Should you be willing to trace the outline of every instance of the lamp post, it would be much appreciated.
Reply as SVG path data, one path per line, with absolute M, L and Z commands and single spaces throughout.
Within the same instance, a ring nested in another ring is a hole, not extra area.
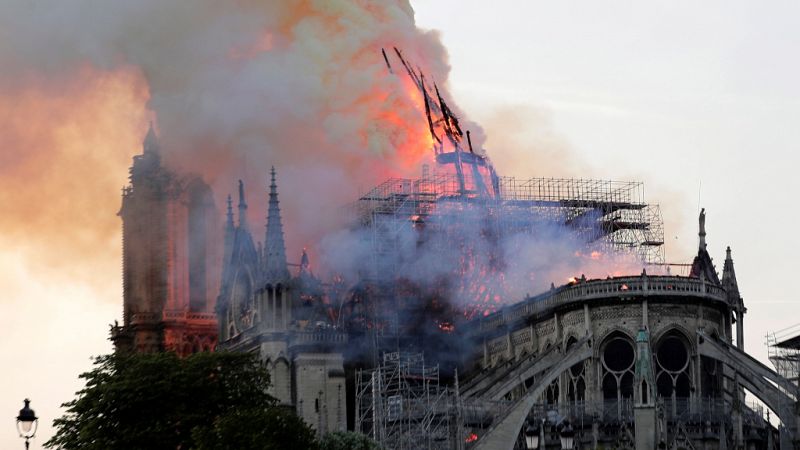
M 24 408 L 20 410 L 19 414 L 16 419 L 17 429 L 21 437 L 25 439 L 25 446 L 26 450 L 29 449 L 29 440 L 34 437 L 38 427 L 38 419 L 35 414 L 35 413 L 30 407 L 30 399 L 24 399 Z
M 568 419 L 563 421 L 560 433 L 561 445 L 563 450 L 573 450 L 574 439 L 575 433 Z
M 528 450 L 533 450 L 538 449 L 539 445 L 539 438 L 540 430 L 529 423 L 528 424 L 524 432 L 525 436 L 526 446 Z

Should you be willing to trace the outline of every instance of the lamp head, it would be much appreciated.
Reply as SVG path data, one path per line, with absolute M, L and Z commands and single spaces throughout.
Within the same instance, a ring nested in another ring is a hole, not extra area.
M 24 406 L 20 411 L 17 417 L 17 426 L 20 436 L 27 438 L 31 438 L 35 435 L 38 424 L 38 419 L 35 414 L 35 413 L 30 407 L 30 399 L 24 399 Z

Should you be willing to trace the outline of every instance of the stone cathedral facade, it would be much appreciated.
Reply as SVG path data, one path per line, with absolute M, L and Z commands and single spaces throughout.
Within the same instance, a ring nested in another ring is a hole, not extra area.
M 346 385 L 342 350 L 347 341 L 347 335 L 335 329 L 322 300 L 322 285 L 310 272 L 308 257 L 304 251 L 296 276 L 292 276 L 287 262 L 276 181 L 276 173 L 273 167 L 271 174 L 268 214 L 263 244 L 255 244 L 248 219 L 244 185 L 240 180 L 238 188 L 238 224 L 234 220 L 232 201 L 229 196 L 225 227 L 221 288 L 216 307 L 219 323 L 220 349 L 254 352 L 265 362 L 272 378 L 272 393 L 284 406 L 291 408 L 320 434 L 346 430 Z
M 177 173 L 162 165 L 159 144 L 152 125 L 143 143 L 143 153 L 134 157 L 130 173 L 130 185 L 124 188 L 120 212 L 123 228 L 123 323 L 112 326 L 111 337 L 117 351 L 153 352 L 173 351 L 182 356 L 201 351 L 225 350 L 255 352 L 261 357 L 272 377 L 272 393 L 284 407 L 291 408 L 320 434 L 346 429 L 346 389 L 342 350 L 348 337 L 334 328 L 328 308 L 324 306 L 321 282 L 311 273 L 308 257 L 304 252 L 293 276 L 287 262 L 274 168 L 268 198 L 269 210 L 263 242 L 256 244 L 248 221 L 244 184 L 239 182 L 238 214 L 235 220 L 229 195 L 225 223 L 221 224 L 210 187 L 199 177 Z

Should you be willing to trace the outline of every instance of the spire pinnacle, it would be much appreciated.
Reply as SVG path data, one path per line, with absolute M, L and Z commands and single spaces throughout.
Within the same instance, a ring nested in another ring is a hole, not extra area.
M 160 148 L 156 134 L 154 130 L 153 122 L 150 120 L 149 128 L 147 133 L 143 142 L 143 147 L 144 153 L 159 153 Z
M 276 179 L 276 172 L 274 166 L 271 169 L 271 179 L 269 195 L 269 201 L 265 239 L 265 247 L 266 273 L 269 280 L 273 281 L 286 280 L 290 277 L 287 263 L 285 245 L 282 227 L 278 197 Z
M 726 250 L 726 257 L 723 268 L 722 281 L 723 286 L 729 293 L 734 294 L 737 298 L 739 294 L 738 283 L 736 277 L 733 260 L 732 259 L 730 246 L 728 246 Z
M 239 216 L 239 226 L 242 228 L 246 228 L 247 223 L 246 218 L 247 205 L 245 199 L 244 184 L 241 178 L 238 182 L 239 194 L 238 210 Z
M 233 228 L 234 224 L 233 218 L 232 203 L 232 199 L 230 193 L 227 197 L 227 204 L 226 223 L 226 227 Z

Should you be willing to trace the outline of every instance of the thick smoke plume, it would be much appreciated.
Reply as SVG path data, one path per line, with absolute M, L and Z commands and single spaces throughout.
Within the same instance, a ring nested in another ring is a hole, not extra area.
M 382 252 L 375 258 L 374 229 L 362 228 L 343 230 L 325 237 L 321 245 L 324 265 L 336 268 L 338 274 L 345 279 L 355 280 L 385 276 L 373 272 L 375 267 L 392 267 L 391 277 L 413 285 L 425 295 L 443 298 L 466 319 L 493 312 L 505 305 L 517 302 L 528 296 L 542 293 L 551 287 L 573 282 L 582 277 L 590 278 L 640 274 L 644 264 L 638 255 L 612 251 L 608 245 L 583 239 L 559 219 L 533 214 L 517 218 L 526 225 L 519 227 L 510 227 L 499 215 L 515 213 L 512 209 L 498 205 L 463 202 L 457 214 L 433 213 L 421 229 L 415 229 L 407 218 L 390 219 L 379 226 L 390 231 L 382 235 L 393 242 L 392 251 Z
M 435 32 L 423 32 L 415 27 L 413 10 L 406 1 L 239 1 L 232 4 L 212 1 L 174 2 L 151 1 L 99 3 L 78 0 L 58 2 L 12 1 L 0 6 L 0 56 L 4 69 L 2 85 L 10 91 L 25 86 L 43 88 L 62 85 L 64 74 L 76 74 L 88 67 L 104 76 L 126 72 L 142 75 L 150 92 L 147 104 L 159 130 L 166 162 L 177 168 L 201 174 L 214 186 L 218 202 L 235 187 L 236 178 L 246 179 L 251 208 L 263 221 L 268 168 L 276 165 L 286 222 L 292 224 L 287 236 L 292 253 L 328 231 L 337 209 L 360 191 L 389 175 L 411 175 L 429 155 L 429 142 L 419 100 L 407 80 L 389 74 L 380 54 L 381 47 L 399 46 L 445 88 L 449 69 L 445 52 Z M 130 156 L 140 149 L 110 144 L 103 152 Z M 135 127 L 144 135 L 144 124 L 132 121 L 120 126 Z
M 3 182 L 38 186 L 32 197 L 48 193 L 77 218 L 66 225 L 48 216 L 53 210 L 31 210 L 29 200 L 10 199 L 15 215 L 27 214 L 34 227 L 53 236 L 63 225 L 82 229 L 87 240 L 113 241 L 120 224 L 114 216 L 119 203 L 110 193 L 123 182 L 130 157 L 141 150 L 129 136 L 144 136 L 148 115 L 158 127 L 165 161 L 179 171 L 200 173 L 214 188 L 219 206 L 240 177 L 247 183 L 252 223 L 264 222 L 268 167 L 276 165 L 290 259 L 297 260 L 303 245 L 339 271 L 347 271 L 341 262 L 358 255 L 357 246 L 340 244 L 335 254 L 313 248 L 317 242 L 330 242 L 342 223 L 341 206 L 388 176 L 416 176 L 431 156 L 431 139 L 427 129 L 420 92 L 403 73 L 389 73 L 380 48 L 400 47 L 410 62 L 420 65 L 430 82 L 436 82 L 447 99 L 448 57 L 436 33 L 416 28 L 413 11 L 407 0 L 304 0 L 273 2 L 242 0 L 232 4 L 208 0 L 185 2 L 144 1 L 99 3 L 87 0 L 50 2 L 13 0 L 0 5 L 0 57 L 5 71 L 0 76 L 0 92 L 6 101 L 37 106 L 15 110 L 12 133 L 0 133 L 4 150 Z M 493 243 L 508 262 L 502 269 L 505 284 L 514 285 L 513 296 L 564 280 L 564 274 L 579 271 L 585 257 L 575 256 L 581 246 L 560 235 L 544 233 L 549 239 Z M 52 126 L 45 111 L 54 98 L 64 108 L 93 111 L 82 127 L 113 117 L 117 124 L 99 140 L 91 140 L 81 127 L 51 145 L 38 130 Z M 439 270 L 421 271 L 427 263 L 436 268 L 447 267 L 441 255 L 417 254 L 420 262 L 408 277 L 432 276 Z M 62 176 L 49 177 L 47 171 L 31 170 L 43 161 L 57 161 L 64 150 L 76 148 L 86 157 L 67 159 L 52 169 Z M 481 128 L 462 119 L 463 128 L 471 130 L 474 146 L 480 149 L 484 140 Z M 63 251 L 77 251 L 73 240 L 60 244 Z M 110 114 L 126 107 L 130 112 L 127 118 Z M 482 236 L 474 236 L 478 255 Z M 104 266 L 109 258 L 97 256 Z M 97 219 L 84 225 L 85 217 Z

